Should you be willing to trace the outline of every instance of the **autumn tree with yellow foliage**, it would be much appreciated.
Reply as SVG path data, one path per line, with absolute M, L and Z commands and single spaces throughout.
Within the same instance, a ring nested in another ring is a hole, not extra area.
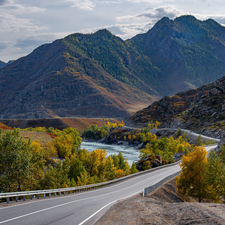
M 180 176 L 176 177 L 176 179 L 177 189 L 180 194 L 186 195 L 198 198 L 200 203 L 203 199 L 215 199 L 217 198 L 215 193 L 210 185 L 208 185 L 207 180 L 206 172 L 207 162 L 207 152 L 204 147 L 195 147 L 193 152 L 190 152 L 187 156 L 183 156 L 182 159 L 182 163 L 181 161 L 180 166 L 182 170 L 180 174 Z
M 145 149 L 141 149 L 139 158 L 142 159 L 144 159 L 147 155 L 156 154 L 161 156 L 168 162 L 174 162 L 173 155 L 174 154 L 178 152 L 183 152 L 188 153 L 191 148 L 191 145 L 187 142 L 185 140 L 182 136 L 180 136 L 176 139 L 175 140 L 172 136 L 168 138 L 164 137 L 165 138 L 158 139 L 156 135 L 154 133 L 152 136 L 152 134 L 148 136 L 149 143 L 147 144 Z

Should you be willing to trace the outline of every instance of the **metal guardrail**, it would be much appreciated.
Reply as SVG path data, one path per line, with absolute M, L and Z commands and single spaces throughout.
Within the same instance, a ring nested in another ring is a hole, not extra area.
M 48 193 L 48 196 L 51 197 L 53 193 L 56 197 L 58 192 L 59 195 L 64 194 L 77 193 L 75 192 L 87 191 L 93 189 L 100 188 L 104 186 L 113 184 L 133 177 L 142 175 L 143 174 L 152 172 L 156 170 L 162 169 L 168 167 L 178 164 L 182 161 L 181 160 L 174 163 L 161 166 L 157 167 L 147 170 L 133 174 L 122 177 L 117 179 L 99 183 L 89 185 L 81 186 L 66 188 L 55 189 L 41 190 L 32 191 L 14 192 L 4 193 L 0 193 L 0 200 L 6 198 L 8 203 L 10 202 L 10 198 L 15 198 L 15 201 L 18 202 L 19 197 L 23 197 L 23 201 L 25 201 L 27 196 L 31 196 L 30 197 L 31 200 L 35 198 L 36 195 L 38 200 L 41 197 L 46 198 Z M 209 151 L 213 150 L 214 149 L 210 149 Z M 165 177 L 163 182 L 165 182 Z M 174 175 L 169 175 L 171 176 L 176 175 L 172 174 Z M 160 186 L 162 183 L 158 185 Z
M 143 197 L 147 196 L 147 194 L 148 194 L 156 189 L 164 183 L 174 177 L 180 174 L 181 170 L 173 174 L 166 177 L 158 182 L 157 182 L 154 184 L 148 187 L 144 188 L 143 193 Z M 208 154 L 212 151 L 215 149 L 210 149 L 208 152 Z M 215 146 L 215 144 L 213 145 L 207 145 L 207 147 Z M 181 161 L 182 160 L 178 161 L 181 162 Z M 205 147 L 204 145 L 203 147 Z M 208 158 L 208 155 L 207 156 Z
M 148 194 L 156 189 L 164 183 L 174 177 L 180 174 L 180 171 L 179 171 L 175 173 L 166 177 L 158 182 L 148 187 L 144 188 L 143 193 L 143 197 L 147 196 L 147 194 Z
M 93 189 L 100 188 L 104 186 L 113 184 L 133 177 L 152 172 L 156 170 L 162 169 L 168 167 L 178 164 L 180 161 L 177 162 L 157 167 L 147 170 L 133 174 L 129 175 L 116 179 L 100 183 L 93 184 L 89 185 L 72 187 L 68 188 L 52 189 L 42 190 L 28 191 L 18 192 L 0 193 L 0 200 L 3 199 L 7 199 L 7 203 L 11 202 L 10 201 L 10 198 L 15 198 L 16 203 L 17 202 L 18 202 L 20 196 L 24 202 L 29 195 L 31 200 L 35 198 L 39 199 L 42 197 L 44 198 L 48 196 L 48 197 L 60 195 L 63 193 L 64 195 L 67 194 L 79 192 L 83 191 L 87 191 Z

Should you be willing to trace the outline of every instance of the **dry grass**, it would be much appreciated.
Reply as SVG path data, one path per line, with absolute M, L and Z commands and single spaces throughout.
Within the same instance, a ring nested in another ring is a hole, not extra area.
M 75 128 L 79 131 L 80 134 L 82 134 L 84 130 L 88 127 L 89 127 L 93 124 L 95 124 L 99 126 L 102 126 L 106 124 L 106 122 L 104 122 L 102 118 L 61 118 L 59 119 L 70 127 Z M 119 121 L 114 119 L 110 119 L 114 122 L 118 123 Z

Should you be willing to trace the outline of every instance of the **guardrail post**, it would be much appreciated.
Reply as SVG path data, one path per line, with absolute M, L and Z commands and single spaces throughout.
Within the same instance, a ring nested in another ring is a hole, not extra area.
M 51 193 L 49 193 L 49 197 L 51 197 Z
M 55 195 L 56 197 L 56 192 L 54 193 Z
M 66 193 L 66 191 L 64 191 L 64 196 Z
M 26 200 L 26 196 L 23 196 L 23 201 L 25 201 Z
M 37 196 L 37 199 L 41 198 L 40 197 L 39 193 Z
M 18 196 L 16 196 L 16 202 L 18 202 Z
M 9 197 L 7 197 L 7 203 L 9 203 Z
M 143 197 L 145 197 L 145 189 L 143 189 Z
M 31 195 L 31 201 L 33 199 L 33 195 Z
M 47 197 L 46 196 L 45 192 L 43 195 L 43 198 Z
M 60 197 L 61 195 L 61 190 L 59 193 Z

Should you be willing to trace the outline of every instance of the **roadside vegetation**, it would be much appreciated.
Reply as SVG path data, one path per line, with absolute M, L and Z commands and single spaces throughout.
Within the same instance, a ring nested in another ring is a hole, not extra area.
M 79 149 L 81 142 L 81 138 L 76 129 L 71 128 L 67 128 L 61 131 L 59 130 L 40 128 L 31 128 L 27 130 L 33 130 L 43 132 L 50 132 L 55 136 L 52 142 L 47 144 L 44 149 L 39 142 L 39 140 L 32 141 L 29 139 L 24 139 L 20 134 L 19 129 L 9 130 L 0 133 L 0 192 L 6 192 L 25 191 L 39 189 L 45 189 L 60 188 L 74 186 L 78 186 L 102 182 L 118 178 L 130 174 L 138 172 L 135 163 L 130 167 L 127 161 L 120 152 L 118 155 L 106 156 L 106 150 L 101 150 L 97 149 L 91 152 L 84 149 Z
M 82 139 L 76 129 L 68 128 L 61 130 L 50 128 L 41 127 L 22 129 L 8 129 L 0 133 L 0 191 L 5 192 L 26 191 L 38 189 L 48 189 L 87 185 L 106 181 L 114 179 L 138 172 L 136 164 L 133 162 L 131 167 L 121 153 L 107 156 L 106 150 L 98 149 L 89 152 L 85 149 L 79 149 Z M 94 139 L 99 139 L 108 136 L 110 131 L 113 130 L 113 135 L 115 139 L 138 141 L 145 144 L 145 148 L 140 149 L 140 161 L 143 165 L 141 170 L 152 169 L 152 164 L 151 160 L 161 159 L 163 164 L 174 162 L 174 154 L 181 153 L 185 155 L 184 159 L 194 152 L 194 147 L 188 143 L 187 133 L 182 134 L 179 128 L 174 136 L 159 138 L 148 131 L 161 125 L 158 121 L 149 123 L 148 126 L 142 129 L 136 129 L 131 132 L 123 132 L 124 121 L 116 123 L 111 122 L 106 118 L 104 126 L 100 127 L 96 125 L 92 125 L 84 131 L 82 137 Z M 21 136 L 20 132 L 36 132 L 35 135 L 39 132 L 49 134 L 51 142 L 43 144 L 37 138 L 36 140 Z M 199 135 L 197 143 L 200 147 L 203 143 Z M 216 158 L 219 163 L 222 159 Z M 214 158 L 220 156 L 212 155 Z M 188 194 L 189 192 L 182 192 Z
M 214 151 L 210 152 L 207 159 L 207 152 L 204 147 L 200 146 L 196 146 L 193 151 L 188 154 L 187 156 L 183 156 L 182 161 L 180 165 L 182 169 L 181 174 L 176 179 L 177 189 L 179 193 L 185 196 L 190 196 L 198 198 L 200 203 L 204 199 L 208 200 L 212 200 L 216 202 L 223 202 L 225 198 L 225 146 L 221 146 L 221 150 L 218 154 Z

